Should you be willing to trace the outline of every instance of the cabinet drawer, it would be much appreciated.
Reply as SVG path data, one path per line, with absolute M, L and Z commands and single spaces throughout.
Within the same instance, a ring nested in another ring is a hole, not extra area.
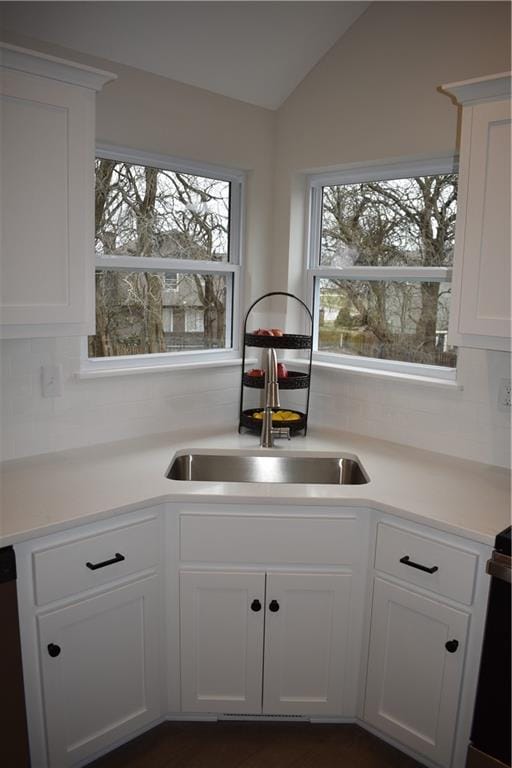
M 331 518 L 325 517 L 311 518 L 279 516 L 184 514 L 180 520 L 180 556 L 182 561 L 237 563 L 266 563 L 320 565 L 349 565 L 357 561 L 360 547 L 359 522 L 356 518 Z
M 158 520 L 151 519 L 35 552 L 33 556 L 34 583 L 36 604 L 40 605 L 100 586 L 109 582 L 151 567 L 157 564 L 159 547 Z
M 378 527 L 375 568 L 410 583 L 468 605 L 473 602 L 473 592 L 477 559 L 477 555 L 423 536 L 412 533 L 380 522 Z

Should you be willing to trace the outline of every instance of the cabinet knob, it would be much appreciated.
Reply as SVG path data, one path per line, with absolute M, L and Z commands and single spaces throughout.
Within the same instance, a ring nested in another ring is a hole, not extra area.
M 447 641 L 445 645 L 446 650 L 450 653 L 455 653 L 457 650 L 459 646 L 459 642 L 457 640 L 453 639 L 454 640 Z
M 269 610 L 272 612 L 278 612 L 280 607 L 278 602 L 275 599 L 271 601 L 269 605 Z
M 262 607 L 261 603 L 258 599 L 254 599 L 251 604 L 251 610 L 255 612 L 259 612 L 260 611 Z
M 50 657 L 54 658 L 58 656 L 61 652 L 61 648 L 57 644 L 51 643 L 47 645 L 47 648 L 48 652 L 50 656 Z

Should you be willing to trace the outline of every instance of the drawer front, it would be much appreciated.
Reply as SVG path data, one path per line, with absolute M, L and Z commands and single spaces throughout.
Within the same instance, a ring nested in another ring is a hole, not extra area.
M 408 582 L 467 605 L 472 604 L 477 559 L 477 555 L 420 535 L 415 534 L 380 522 L 378 527 L 375 568 Z
M 314 519 L 299 517 L 246 515 L 241 516 L 206 514 L 183 514 L 180 519 L 180 556 L 182 561 L 233 563 L 328 565 L 349 565 L 358 561 L 360 546 L 359 521 L 355 518 L 337 518 L 319 517 Z
M 91 589 L 156 565 L 158 561 L 159 543 L 158 520 L 150 519 L 145 521 L 35 552 L 33 558 L 35 596 L 36 604 L 40 605 Z

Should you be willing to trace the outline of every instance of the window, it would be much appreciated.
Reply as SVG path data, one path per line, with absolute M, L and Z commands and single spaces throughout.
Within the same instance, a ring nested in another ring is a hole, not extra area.
M 319 360 L 368 368 L 379 368 L 442 378 L 455 378 L 456 349 L 447 345 L 447 338 L 457 198 L 457 176 L 452 161 L 443 160 L 419 164 L 405 163 L 318 175 L 311 178 L 310 233 L 308 275 L 315 308 L 315 357 Z
M 99 150 L 95 168 L 96 334 L 88 338 L 88 357 L 95 362 L 130 357 L 147 365 L 147 357 L 162 363 L 180 360 L 208 359 L 233 354 L 237 347 L 233 319 L 237 307 L 240 279 L 241 201 L 243 177 L 241 173 L 182 163 L 171 159 L 109 148 Z

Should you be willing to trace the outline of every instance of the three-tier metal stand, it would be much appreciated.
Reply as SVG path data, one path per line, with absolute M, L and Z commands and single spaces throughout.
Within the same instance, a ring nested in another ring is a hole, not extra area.
M 288 427 L 292 435 L 302 431 L 306 436 L 309 410 L 313 343 L 313 317 L 311 311 L 303 301 L 291 293 L 276 291 L 262 295 L 250 306 L 245 316 L 243 330 L 242 374 L 239 415 L 239 433 L 242 427 L 257 433 L 261 432 L 262 420 L 254 418 L 253 414 L 262 408 L 244 409 L 244 388 L 263 389 L 265 384 L 265 376 L 249 376 L 245 369 L 246 351 L 247 347 L 272 348 L 277 350 L 298 349 L 304 350 L 309 349 L 309 360 L 307 372 L 289 371 L 287 376 L 278 378 L 279 391 L 305 389 L 305 405 L 304 412 L 298 410 L 294 407 L 290 408 L 301 417 L 295 420 L 280 420 L 275 422 L 275 426 Z M 310 326 L 310 334 L 285 334 L 281 336 L 259 335 L 247 332 L 247 326 L 250 314 L 254 308 L 262 301 L 273 296 L 283 296 L 297 301 L 307 314 Z

